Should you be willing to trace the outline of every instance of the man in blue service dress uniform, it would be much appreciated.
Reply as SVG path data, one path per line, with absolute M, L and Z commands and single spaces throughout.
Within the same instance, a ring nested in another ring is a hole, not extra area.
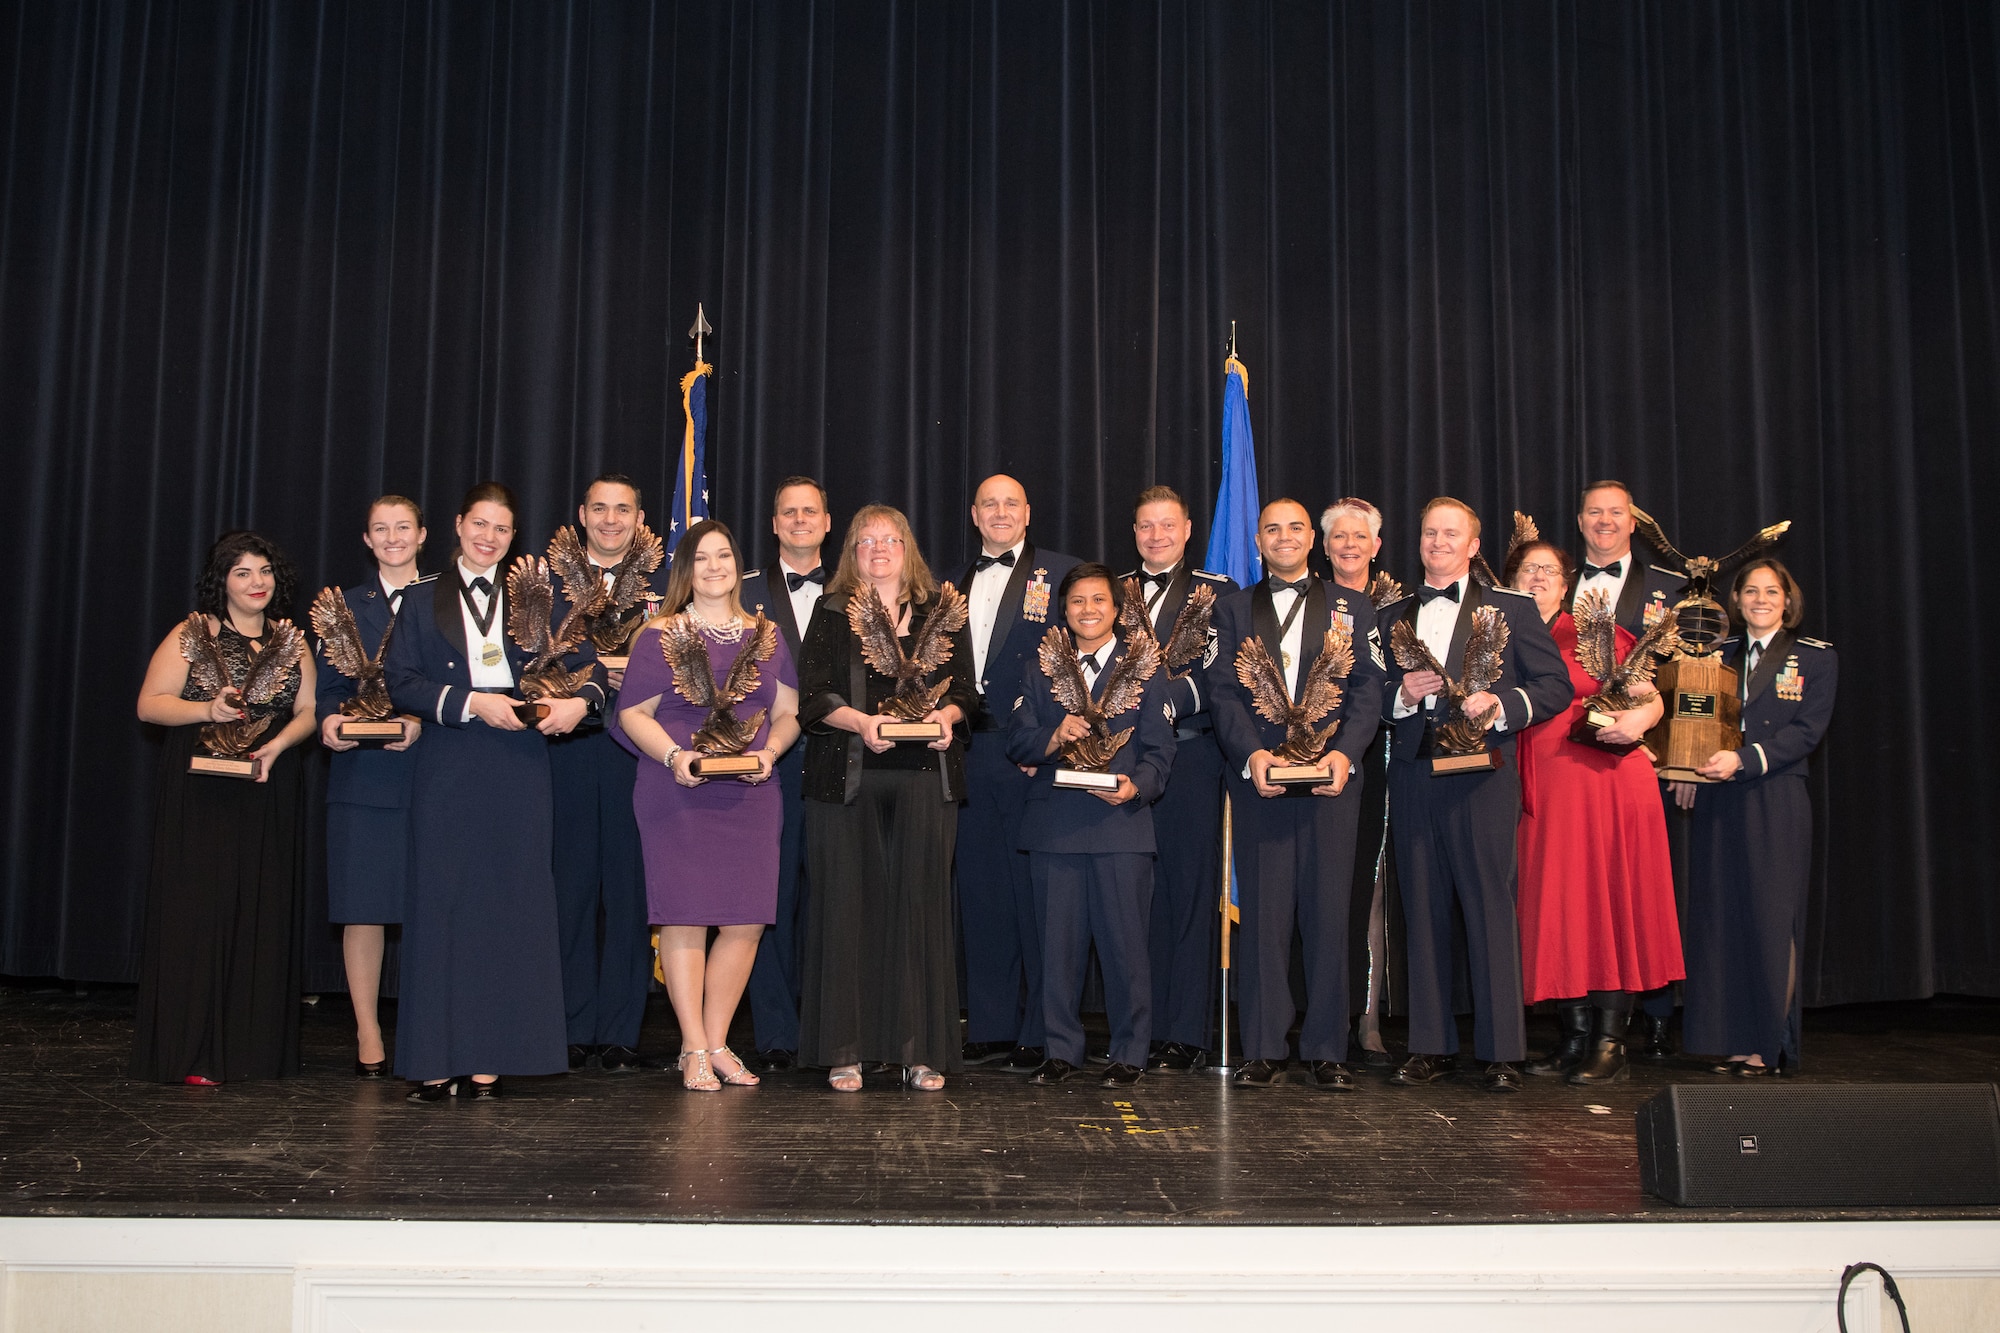
M 998 473 L 978 485 L 970 512 L 981 539 L 981 552 L 955 583 L 968 600 L 968 631 L 979 695 L 965 767 L 967 801 L 960 814 L 954 864 L 966 976 L 967 1039 L 963 1058 L 968 1065 L 1003 1060 L 1009 1069 L 1028 1074 L 1043 1062 L 1036 913 L 1026 853 L 1017 850 L 1029 777 L 1007 757 L 1007 728 L 1015 701 L 1021 696 L 1026 666 L 1059 609 L 1054 605 L 1055 589 L 1077 561 L 1074 557 L 1038 548 L 1026 536 L 1031 513 L 1024 487 L 1014 478 Z
M 1618 480 L 1606 479 L 1589 483 L 1581 493 L 1577 521 L 1584 548 L 1578 564 L 1572 606 L 1589 592 L 1602 592 L 1615 610 L 1617 623 L 1636 637 L 1671 610 L 1686 589 L 1684 575 L 1639 561 L 1631 544 L 1635 529 L 1630 488 Z M 1638 1054 L 1659 1061 L 1671 1055 L 1669 1031 L 1675 1003 L 1672 985 L 1642 995 L 1638 1007 L 1645 1038 Z M 1677 809 L 1663 785 L 1662 792 L 1673 855 L 1676 897 L 1685 902 L 1685 850 L 1689 822 L 1687 812 Z
M 1485 745 L 1500 755 L 1500 768 L 1435 775 L 1431 767 L 1434 730 L 1450 721 L 1444 680 L 1429 671 L 1406 671 L 1391 658 L 1381 707 L 1393 727 L 1390 770 L 1392 835 L 1408 928 L 1409 1056 L 1391 1076 L 1391 1083 L 1405 1086 L 1429 1083 L 1452 1068 L 1459 1042 L 1452 1004 L 1452 908 L 1455 901 L 1463 912 L 1475 1021 L 1475 1055 L 1487 1065 L 1480 1082 L 1488 1092 L 1519 1092 L 1522 1082 L 1518 1064 L 1526 1055 L 1517 909 L 1516 831 L 1520 813 L 1520 782 L 1513 755 L 1517 735 L 1528 726 L 1561 713 L 1574 698 L 1568 670 L 1532 598 L 1503 588 L 1485 589 L 1468 575 L 1479 546 L 1479 521 L 1468 505 L 1443 496 L 1425 506 L 1420 525 L 1420 553 L 1425 579 L 1417 594 L 1381 608 L 1379 622 L 1387 646 L 1398 623 L 1406 621 L 1452 679 L 1460 678 L 1476 610 L 1486 605 L 1501 612 L 1509 632 L 1498 680 L 1464 702 L 1468 714 L 1497 709 Z
M 1283 1081 L 1296 1008 L 1288 977 L 1294 925 L 1301 937 L 1308 1000 L 1298 1046 L 1312 1085 L 1327 1091 L 1353 1090 L 1348 1060 L 1348 915 L 1364 775 L 1360 764 L 1379 725 L 1384 664 L 1367 597 L 1322 581 L 1308 573 L 1316 535 L 1309 512 L 1295 499 L 1269 502 L 1258 517 L 1258 546 L 1267 574 L 1265 580 L 1218 603 L 1218 653 L 1206 675 L 1230 793 L 1242 927 L 1237 1008 L 1245 1061 L 1232 1078 L 1240 1086 L 1263 1087 Z M 1317 731 L 1339 722 L 1322 764 L 1327 782 L 1300 790 L 1266 782 L 1288 730 L 1259 716 L 1236 668 L 1241 649 L 1254 637 L 1281 671 L 1287 696 L 1295 701 L 1337 617 L 1352 635 L 1353 663 L 1337 711 L 1316 722 Z
M 632 802 L 637 760 L 616 743 L 601 724 L 550 740 L 548 751 L 553 803 L 553 853 L 570 1069 L 580 1068 L 594 1055 L 606 1071 L 625 1072 L 639 1068 L 638 1044 L 652 966 L 642 856 Z M 607 578 L 630 551 L 644 517 L 638 485 L 623 475 L 605 474 L 591 482 L 577 512 L 589 559 Z M 666 584 L 665 565 L 648 577 L 655 606 Z M 602 716 L 617 708 L 615 693 L 623 672 L 607 673 L 611 696 Z
M 1182 680 L 1167 684 L 1161 667 L 1163 698 L 1172 711 L 1176 742 L 1171 780 L 1157 802 L 1153 822 L 1158 853 L 1154 870 L 1149 955 L 1152 986 L 1152 1040 L 1147 1067 L 1159 1070 L 1194 1070 L 1208 1065 L 1208 1037 L 1214 1017 L 1222 796 L 1222 759 L 1202 682 L 1204 669 L 1215 657 L 1217 640 L 1212 624 L 1203 656 L 1185 667 Z M 1169 640 L 1195 586 L 1209 586 L 1218 600 L 1237 590 L 1231 578 L 1192 568 L 1186 553 L 1194 529 L 1184 499 L 1168 486 L 1154 486 L 1140 493 L 1135 504 L 1134 535 L 1141 565 L 1120 578 L 1138 580 L 1147 620 L 1163 647 Z
M 759 1061 L 765 1070 L 789 1070 L 796 1062 L 801 975 L 799 950 L 806 914 L 803 782 L 805 744 L 794 744 L 776 764 L 783 803 L 776 923 L 762 934 L 748 987 Z M 743 577 L 739 597 L 746 611 L 767 616 L 777 625 L 795 664 L 801 659 L 801 639 L 830 576 L 821 563 L 822 546 L 830 532 L 831 520 L 827 494 L 814 478 L 793 475 L 780 482 L 773 501 L 772 528 L 779 558 L 770 570 L 754 570 Z
M 1080 1011 L 1089 957 L 1094 946 L 1102 969 L 1111 1048 L 1101 1084 L 1116 1088 L 1137 1083 L 1147 1058 L 1152 1027 L 1148 916 L 1155 899 L 1155 803 L 1167 784 L 1176 745 L 1166 676 L 1156 669 L 1130 704 L 1112 715 L 1106 693 L 1130 647 L 1115 632 L 1126 593 L 1107 567 L 1084 562 L 1073 567 L 1058 588 L 1080 675 L 1110 734 L 1132 730 L 1103 771 L 1116 775 L 1117 786 L 1107 792 L 1054 786 L 1063 744 L 1089 735 L 1088 723 L 1059 704 L 1037 655 L 1027 663 L 1021 699 L 1012 715 L 1009 752 L 1018 765 L 1034 768 L 1021 827 L 1038 909 L 1042 968 L 1041 1006 L 1047 1058 L 1030 1077 L 1037 1084 L 1057 1083 L 1081 1072 L 1087 1059 Z

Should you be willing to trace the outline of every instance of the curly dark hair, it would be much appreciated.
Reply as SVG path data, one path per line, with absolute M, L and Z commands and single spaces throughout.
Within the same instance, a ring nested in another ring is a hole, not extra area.
M 234 530 L 222 534 L 211 547 L 196 589 L 198 611 L 221 618 L 227 617 L 226 589 L 229 572 L 241 557 L 247 554 L 257 554 L 269 560 L 276 585 L 267 614 L 272 619 L 282 619 L 289 615 L 297 585 L 296 567 L 276 544 L 260 534 L 249 530 Z

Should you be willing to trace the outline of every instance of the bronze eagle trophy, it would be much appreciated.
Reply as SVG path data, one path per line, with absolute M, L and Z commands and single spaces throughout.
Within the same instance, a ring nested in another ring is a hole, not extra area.
M 1178 681 L 1190 674 L 1192 663 L 1203 654 L 1208 644 L 1215 600 L 1215 587 L 1205 583 L 1196 583 L 1191 587 L 1166 643 L 1159 646 L 1159 666 L 1166 671 L 1168 681 Z M 1136 577 L 1128 577 L 1124 582 L 1124 596 L 1119 622 L 1128 643 L 1137 635 L 1155 639 L 1153 628 L 1146 613 L 1142 586 Z
M 582 569 L 567 561 L 556 568 L 568 606 L 559 627 L 553 621 L 555 591 L 549 559 L 524 556 L 518 558 L 507 575 L 507 633 L 532 659 L 520 673 L 519 688 L 526 703 L 517 707 L 517 715 L 530 726 L 548 713 L 544 700 L 570 698 L 591 678 L 592 666 L 569 670 L 560 660 L 585 640 L 591 620 L 601 608 L 607 595 L 601 579 L 584 560 Z
M 706 640 L 688 612 L 668 617 L 661 630 L 661 651 L 673 671 L 675 692 L 692 706 L 709 710 L 701 726 L 692 736 L 690 748 L 699 752 L 692 769 L 697 777 L 753 777 L 762 771 L 760 761 L 745 753 L 766 718 L 764 708 L 739 719 L 733 709 L 756 690 L 761 682 L 760 665 L 774 654 L 778 637 L 776 623 L 760 614 L 751 622 L 724 680 L 718 685 L 714 677 Z
M 1055 773 L 1055 785 L 1115 792 L 1118 779 L 1108 771 L 1114 758 L 1133 735 L 1133 725 L 1113 734 L 1108 721 L 1140 707 L 1146 682 L 1156 673 L 1161 661 L 1160 647 L 1150 634 L 1126 639 L 1124 655 L 1108 670 L 1101 693 L 1093 700 L 1073 635 L 1065 626 L 1051 626 L 1038 646 L 1038 661 L 1051 683 L 1051 696 L 1066 713 L 1083 718 L 1090 728 L 1086 735 L 1060 746 L 1061 763 Z
M 1509 627 L 1499 608 L 1483 604 L 1473 610 L 1473 625 L 1467 641 L 1462 676 L 1455 682 L 1417 634 L 1413 622 L 1401 619 L 1391 632 L 1391 650 L 1397 662 L 1405 671 L 1428 670 L 1445 679 L 1449 720 L 1433 729 L 1433 775 L 1498 768 L 1501 757 L 1486 748 L 1485 737 L 1497 714 L 1498 703 L 1475 714 L 1466 713 L 1466 699 L 1491 687 L 1502 674 L 1504 650 L 1509 640 Z
M 328 586 L 319 593 L 310 607 L 310 622 L 321 640 L 321 650 L 332 668 L 355 682 L 356 693 L 339 706 L 343 720 L 337 729 L 340 738 L 373 746 L 403 740 L 407 725 L 394 714 L 382 666 L 396 624 L 392 619 L 375 654 L 367 653 L 353 615 L 339 588 Z
M 1265 781 L 1276 786 L 1324 785 L 1330 778 L 1318 767 L 1339 725 L 1339 719 L 1322 730 L 1317 725 L 1339 707 L 1345 692 L 1340 682 L 1351 673 L 1354 658 L 1351 630 L 1336 617 L 1325 633 L 1318 656 L 1305 670 L 1295 703 L 1287 689 L 1283 673 L 1260 637 L 1247 637 L 1237 652 L 1236 677 L 1249 694 L 1253 708 L 1265 721 L 1286 727 L 1286 739 L 1272 751 L 1281 762 L 1268 770 Z
M 1688 584 L 1682 598 L 1673 609 L 1678 625 L 1679 646 L 1674 656 L 1705 656 L 1713 652 L 1727 633 L 1728 617 L 1717 597 L 1716 581 L 1727 568 L 1771 548 L 1791 527 L 1789 519 L 1763 528 L 1728 555 L 1717 559 L 1686 555 L 1676 549 L 1650 514 L 1635 505 L 1630 508 L 1637 533 L 1660 554 L 1678 565 Z
M 1612 723 L 1611 714 L 1639 707 L 1645 700 L 1633 690 L 1652 681 L 1660 658 L 1673 654 L 1679 647 L 1676 617 L 1663 615 L 1644 631 L 1621 664 L 1616 657 L 1617 616 L 1604 590 L 1592 589 L 1579 598 L 1572 613 L 1577 633 L 1577 657 L 1584 670 L 1600 683 L 1600 689 L 1584 701 L 1585 708 L 1570 733 L 1571 738 L 1623 753 L 1639 746 L 1638 742 L 1610 746 L 1597 739 L 1597 734 Z
M 1513 510 L 1513 526 L 1503 567 L 1516 551 L 1525 544 L 1540 540 L 1538 526 L 1532 518 L 1521 511 Z M 1476 555 L 1472 562 L 1472 574 L 1485 588 L 1500 587 L 1500 580 L 1482 555 Z
M 940 586 L 938 600 L 916 635 L 910 650 L 905 653 L 896 630 L 896 618 L 871 585 L 850 596 L 846 614 L 867 666 L 896 682 L 894 694 L 881 706 L 881 713 L 890 719 L 878 732 L 885 740 L 935 742 L 945 733 L 941 723 L 923 721 L 937 706 L 950 685 L 948 676 L 926 685 L 927 679 L 951 661 L 953 635 L 966 624 L 969 614 L 967 599 L 949 581 Z
M 608 573 L 609 579 L 604 601 L 587 622 L 587 633 L 601 661 L 610 669 L 623 669 L 632 639 L 650 616 L 653 608 L 648 579 L 665 561 L 664 541 L 646 525 L 639 525 L 628 552 L 617 564 L 606 571 L 590 563 L 585 547 L 574 526 L 560 526 L 551 539 L 545 558 L 563 581 L 565 590 L 593 577 L 603 584 Z
M 1364 592 L 1373 607 L 1379 609 L 1402 598 L 1403 590 L 1400 583 L 1384 571 L 1378 571 L 1372 577 Z
M 264 647 L 253 656 L 240 682 L 234 681 L 215 635 L 210 631 L 206 614 L 195 611 L 183 623 L 179 638 L 180 653 L 189 665 L 189 678 L 205 701 L 221 696 L 233 707 L 270 703 L 298 670 L 305 643 L 304 634 L 289 620 L 268 621 Z M 254 779 L 260 762 L 250 753 L 269 727 L 273 718 L 245 718 L 239 721 L 202 724 L 197 736 L 203 752 L 190 758 L 189 772 Z

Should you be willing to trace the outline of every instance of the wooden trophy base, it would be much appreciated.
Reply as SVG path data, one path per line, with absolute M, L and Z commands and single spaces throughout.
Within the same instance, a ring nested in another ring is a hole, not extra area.
M 1653 755 L 1657 774 L 1665 781 L 1708 782 L 1696 771 L 1720 751 L 1740 749 L 1741 739 L 1738 675 L 1715 654 L 1703 656 L 1674 658 L 1660 665 L 1654 681 L 1666 705 L 1662 719 L 1647 735 L 1644 742 Z
M 607 670 L 623 671 L 628 668 L 630 659 L 629 654 L 600 654 L 596 660 Z
M 692 760 L 691 771 L 695 776 L 707 779 L 729 778 L 738 779 L 758 776 L 762 770 L 761 761 L 754 755 L 746 754 L 715 756 L 702 756 Z
M 1504 767 L 1504 757 L 1498 750 L 1483 750 L 1464 754 L 1433 754 L 1430 760 L 1432 776 L 1445 776 L 1476 772 L 1494 771 Z
M 933 721 L 914 720 L 908 721 L 885 721 L 879 728 L 878 735 L 883 739 L 900 743 L 909 742 L 931 743 L 943 738 L 946 733 L 943 724 Z
M 1614 719 L 1612 715 L 1595 708 L 1586 710 L 1569 732 L 1568 739 L 1620 755 L 1629 754 L 1635 749 L 1643 750 L 1649 762 L 1657 762 L 1657 756 L 1643 741 L 1613 744 L 1599 739 L 1599 733 L 1605 728 L 1613 725 Z
M 407 736 L 407 722 L 399 717 L 379 720 L 349 720 L 341 722 L 336 730 L 337 737 L 364 746 L 382 746 L 403 741 Z
M 551 709 L 546 702 L 535 701 L 516 704 L 513 710 L 517 719 L 526 727 L 533 727 L 550 715 Z
M 1118 775 L 1107 772 L 1094 772 L 1057 767 L 1054 772 L 1053 782 L 1056 787 L 1096 792 L 1115 792 L 1119 786 Z
M 1266 771 L 1265 782 L 1270 785 L 1310 791 L 1312 787 L 1329 785 L 1334 779 L 1316 764 L 1274 764 Z
M 249 780 L 253 781 L 258 777 L 261 761 L 257 756 L 232 757 L 197 754 L 190 758 L 188 772 L 192 774 Z

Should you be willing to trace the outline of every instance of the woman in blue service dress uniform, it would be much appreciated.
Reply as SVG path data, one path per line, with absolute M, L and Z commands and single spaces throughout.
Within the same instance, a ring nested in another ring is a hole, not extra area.
M 1808 759 L 1823 736 L 1834 706 L 1839 660 L 1830 644 L 1794 634 L 1804 611 L 1798 583 L 1780 561 L 1765 559 L 1742 568 L 1733 581 L 1732 602 L 1741 630 L 1720 645 L 1724 661 L 1740 672 L 1742 748 L 1717 752 L 1700 770 L 1710 784 L 1673 783 L 1675 801 L 1693 812 L 1685 935 L 1684 1047 L 1691 1051 L 1731 1055 L 1714 1071 L 1755 1078 L 1797 1066 L 1800 1050 L 1799 968 L 1810 866 L 1813 818 L 1806 780 Z
M 388 925 L 401 924 L 409 860 L 408 821 L 415 757 L 407 752 L 420 736 L 421 721 L 405 715 L 406 739 L 377 749 L 339 738 L 340 707 L 356 695 L 356 682 L 324 663 L 317 675 L 316 711 L 322 743 L 332 752 L 327 793 L 328 920 L 341 925 L 345 971 L 356 1022 L 356 1077 L 383 1078 L 387 1071 L 386 1050 L 379 1022 L 378 1001 Z M 377 563 L 374 579 L 342 591 L 365 651 L 376 655 L 407 589 L 417 576 L 417 562 L 426 534 L 417 502 L 398 495 L 383 495 L 370 506 L 362 539 Z
M 550 1075 L 568 1070 L 552 859 L 551 783 L 545 738 L 569 732 L 604 701 L 602 680 L 592 679 L 573 698 L 549 700 L 550 713 L 532 728 L 516 719 L 519 674 L 531 659 L 506 635 L 505 556 L 514 536 L 517 508 L 507 487 L 487 481 L 468 491 L 455 522 L 459 551 L 441 574 L 408 587 L 385 664 L 393 703 L 427 726 L 416 756 L 410 819 L 411 866 L 401 956 L 397 1073 L 421 1084 L 409 1094 L 412 1101 L 434 1101 L 463 1092 L 478 1099 L 499 1095 L 501 1074 Z
M 226 691 L 202 700 L 191 679 L 178 625 L 155 650 L 138 700 L 138 717 L 169 729 L 162 753 L 143 937 L 131 1073 L 134 1078 L 201 1086 L 297 1073 L 304 885 L 301 832 L 303 768 L 293 749 L 312 738 L 313 661 L 305 651 L 269 703 L 233 706 Z M 212 547 L 197 592 L 198 606 L 234 681 L 242 682 L 255 654 L 265 646 L 271 618 L 289 609 L 295 586 L 293 567 L 275 545 L 254 532 L 226 532 Z M 254 753 L 264 761 L 254 782 L 188 773 L 204 724 L 241 721 L 247 717 L 270 719 Z

